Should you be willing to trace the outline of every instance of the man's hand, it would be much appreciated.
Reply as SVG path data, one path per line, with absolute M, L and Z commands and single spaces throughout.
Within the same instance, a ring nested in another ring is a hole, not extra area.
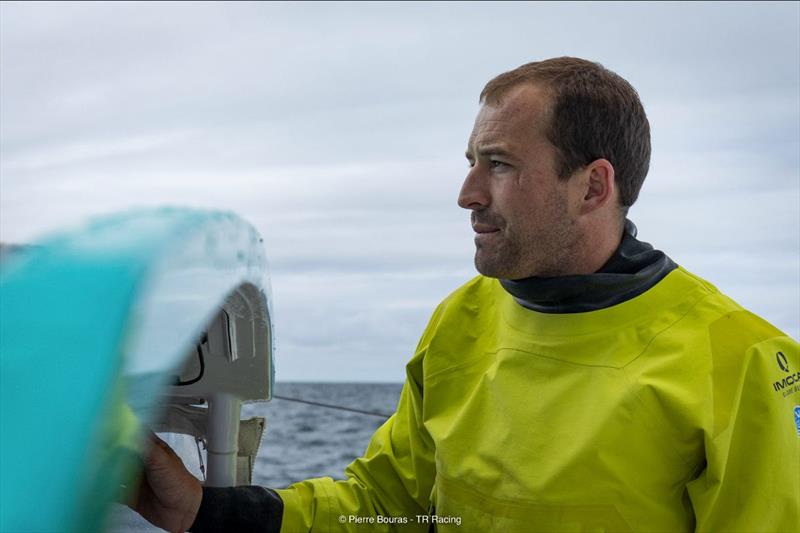
M 144 469 L 137 488 L 132 495 L 128 505 L 153 524 L 173 533 L 183 533 L 191 526 L 198 512 L 202 498 L 202 484 L 185 467 L 179 456 L 163 441 L 151 433 L 151 446 L 150 451 L 144 462 Z

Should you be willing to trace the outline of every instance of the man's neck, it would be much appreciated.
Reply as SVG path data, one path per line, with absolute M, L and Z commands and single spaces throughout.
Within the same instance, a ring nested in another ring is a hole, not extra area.
M 598 227 L 590 227 L 584 235 L 581 249 L 583 252 L 583 257 L 579 258 L 577 266 L 571 274 L 574 275 L 588 275 L 599 271 L 609 260 L 620 246 L 624 234 L 625 222 L 624 218 L 621 222 L 612 223 L 611 230 L 605 229 L 598 229 Z

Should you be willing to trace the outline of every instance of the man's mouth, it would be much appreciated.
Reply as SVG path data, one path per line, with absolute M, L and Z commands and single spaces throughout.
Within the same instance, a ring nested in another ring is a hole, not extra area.
M 478 223 L 474 223 L 472 227 L 475 233 L 480 235 L 487 234 L 495 233 L 501 230 L 497 227 L 489 225 Z

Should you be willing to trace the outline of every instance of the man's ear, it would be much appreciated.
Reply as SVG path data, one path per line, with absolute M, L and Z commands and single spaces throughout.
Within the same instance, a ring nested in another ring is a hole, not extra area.
M 585 167 L 582 172 L 583 197 L 581 203 L 580 214 L 585 215 L 610 204 L 616 205 L 616 198 L 617 194 L 615 180 L 615 174 L 613 166 L 607 159 L 597 159 Z

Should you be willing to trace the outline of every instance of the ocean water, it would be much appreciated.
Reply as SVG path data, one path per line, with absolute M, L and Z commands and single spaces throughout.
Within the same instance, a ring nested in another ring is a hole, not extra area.
M 345 467 L 364 452 L 372 434 L 385 421 L 384 417 L 344 411 L 289 401 L 275 398 L 271 402 L 244 405 L 242 409 L 242 419 L 258 416 L 266 417 L 266 425 L 253 474 L 253 484 L 276 488 L 282 488 L 294 482 L 314 477 L 328 476 L 342 480 Z M 364 383 L 276 383 L 275 395 L 349 407 L 360 410 L 391 414 L 396 407 L 402 384 Z M 114 505 L 108 521 L 107 532 L 126 532 L 163 531 L 146 522 L 136 513 L 121 505 Z M 188 468 L 202 479 L 197 449 L 193 438 L 177 435 L 161 435 L 179 454 Z

